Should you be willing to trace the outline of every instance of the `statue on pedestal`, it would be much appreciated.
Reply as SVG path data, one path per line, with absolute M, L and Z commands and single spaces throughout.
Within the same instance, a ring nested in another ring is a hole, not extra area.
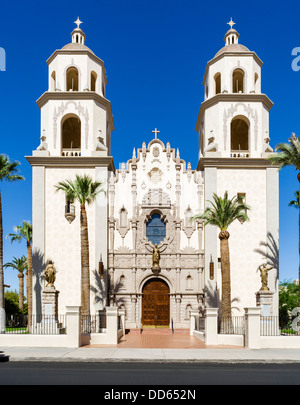
M 46 268 L 44 272 L 44 276 L 47 283 L 46 287 L 54 287 L 54 283 L 56 278 L 56 270 L 52 261 L 50 259 L 49 263 Z
M 269 267 L 265 264 L 259 267 L 261 277 L 261 281 L 262 285 L 260 289 L 260 291 L 269 291 L 268 284 L 268 271 L 269 271 L 274 268 L 271 266 Z
M 155 269 L 158 270 L 160 269 L 159 260 L 160 262 L 160 253 L 157 244 L 155 244 L 152 255 L 152 269 L 155 270 Z

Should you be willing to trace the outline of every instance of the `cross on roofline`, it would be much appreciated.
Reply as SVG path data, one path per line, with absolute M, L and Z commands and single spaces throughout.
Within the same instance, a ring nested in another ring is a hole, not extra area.
M 232 21 L 232 16 L 230 22 L 226 23 L 231 26 L 230 27 L 232 30 L 233 25 L 237 24 Z
M 154 128 L 156 129 L 152 131 L 152 133 L 155 133 L 155 139 L 157 139 L 157 133 L 159 133 L 161 132 L 157 130 L 157 128 Z
M 81 26 L 79 25 L 83 23 L 80 21 L 79 16 L 76 21 L 73 23 L 77 24 L 77 28 L 81 28 L 78 26 Z

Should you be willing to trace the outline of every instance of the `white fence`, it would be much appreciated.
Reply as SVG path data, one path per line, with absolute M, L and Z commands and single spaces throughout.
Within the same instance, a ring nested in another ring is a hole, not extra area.
M 191 321 L 190 334 L 202 340 L 207 345 L 224 345 L 241 346 L 252 349 L 272 348 L 291 349 L 300 348 L 300 335 L 297 333 L 284 333 L 279 326 L 279 321 L 277 317 L 265 317 L 261 316 L 261 307 L 253 307 L 249 308 L 245 308 L 245 312 L 244 316 L 238 317 L 232 317 L 232 323 L 226 321 L 223 330 L 218 317 L 218 308 L 207 308 L 201 320 L 197 319 L 200 315 L 198 311 L 191 311 Z M 205 327 L 200 330 L 196 326 L 203 323 Z
M 41 322 L 32 322 L 28 332 L 20 333 L 0 333 L 0 346 L 9 347 L 15 346 L 34 347 L 78 347 L 89 344 L 117 344 L 119 339 L 125 332 L 125 312 L 115 307 L 107 307 L 105 311 L 106 319 L 106 328 L 101 328 L 97 333 L 89 330 L 82 334 L 82 326 L 81 307 L 77 306 L 67 306 L 64 318 L 64 327 L 63 333 L 57 333 L 57 323 L 51 321 L 51 329 L 49 326 L 49 320 L 42 318 Z

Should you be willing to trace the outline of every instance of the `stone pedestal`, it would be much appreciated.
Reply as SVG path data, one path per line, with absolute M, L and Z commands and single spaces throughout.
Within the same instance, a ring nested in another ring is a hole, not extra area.
M 43 292 L 42 297 L 42 316 L 38 315 L 34 318 L 33 323 L 37 333 L 43 333 L 56 334 L 60 333 L 61 327 L 58 320 L 58 296 L 59 292 L 58 292 L 53 285 L 52 287 L 46 287 Z
M 151 271 L 152 269 L 153 274 L 158 275 L 160 273 L 161 269 L 161 267 L 157 266 L 152 266 Z
M 56 290 L 55 287 L 46 287 L 43 292 L 42 299 L 42 313 L 43 317 L 46 316 L 51 316 L 56 319 L 58 318 L 58 297 L 59 291 Z
M 256 294 L 256 303 L 257 307 L 261 307 L 261 316 L 265 317 L 269 316 L 273 316 L 273 297 L 274 293 L 269 290 L 265 290 L 261 289 Z

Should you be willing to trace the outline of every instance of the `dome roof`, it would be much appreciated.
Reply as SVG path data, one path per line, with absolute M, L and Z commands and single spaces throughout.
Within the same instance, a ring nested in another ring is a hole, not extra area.
M 234 44 L 226 45 L 222 48 L 216 53 L 215 57 L 220 55 L 224 53 L 238 52 L 239 53 L 250 52 L 250 50 L 245 46 L 238 43 L 236 43 Z
M 60 49 L 65 50 L 77 50 L 88 51 L 94 54 L 94 52 L 89 48 L 86 45 L 78 43 L 70 43 L 68 44 L 67 44 Z
M 225 53 L 243 53 L 250 52 L 250 51 L 246 46 L 239 44 L 238 40 L 240 35 L 239 34 L 232 26 L 235 24 L 232 20 L 227 24 L 229 24 L 231 28 L 226 32 L 225 37 L 224 35 L 225 46 L 218 51 L 215 56 L 216 57 Z

